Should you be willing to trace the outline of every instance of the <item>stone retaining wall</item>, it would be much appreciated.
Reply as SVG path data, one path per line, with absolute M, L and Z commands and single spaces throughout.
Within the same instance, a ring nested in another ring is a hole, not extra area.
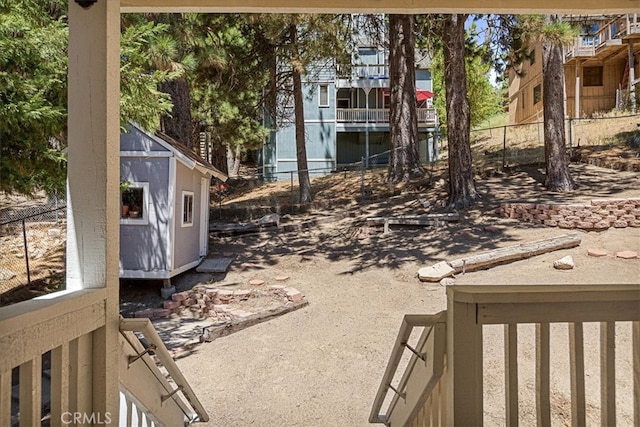
M 133 316 L 139 318 L 159 318 L 168 317 L 174 314 L 184 318 L 200 319 L 211 318 L 218 321 L 229 321 L 244 318 L 256 314 L 240 308 L 237 304 L 252 298 L 269 297 L 280 300 L 282 305 L 303 301 L 304 297 L 296 288 L 280 285 L 272 285 L 262 290 L 253 289 L 231 290 L 223 290 L 197 284 L 193 289 L 173 294 L 170 300 L 164 302 L 162 308 L 152 308 L 136 311 Z
M 626 199 L 592 199 L 589 204 L 564 204 L 542 203 L 501 203 L 498 214 L 505 217 L 536 224 L 543 224 L 547 226 L 571 229 L 603 230 L 612 227 L 620 228 L 629 227 L 640 227 L 640 198 L 630 198 Z

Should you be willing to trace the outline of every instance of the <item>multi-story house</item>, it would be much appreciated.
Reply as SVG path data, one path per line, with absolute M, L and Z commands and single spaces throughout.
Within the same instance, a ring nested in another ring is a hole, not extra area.
M 361 45 L 348 65 L 326 66 L 303 77 L 305 127 L 308 167 L 311 175 L 324 175 L 365 159 L 367 165 L 388 164 L 389 136 L 389 106 L 390 88 L 388 51 L 380 47 Z M 422 59 L 416 57 L 416 78 L 419 138 L 421 159 L 425 163 L 435 157 L 439 130 L 438 118 L 432 103 L 433 91 L 430 57 L 426 56 Z M 273 129 L 259 156 L 259 167 L 266 180 L 288 179 L 292 171 L 297 171 L 295 132 L 293 114 L 290 121 Z
M 600 111 L 608 111 L 614 108 L 629 105 L 629 94 L 638 82 L 640 62 L 640 14 L 630 14 L 611 16 L 589 16 L 587 21 L 581 16 L 581 33 L 572 44 L 564 48 L 565 90 L 565 110 L 567 115 L 573 117 L 584 117 Z M 543 107 L 542 98 L 542 46 L 539 42 L 530 46 L 528 58 L 516 67 L 509 69 L 509 115 L 510 123 L 529 123 L 541 120 Z

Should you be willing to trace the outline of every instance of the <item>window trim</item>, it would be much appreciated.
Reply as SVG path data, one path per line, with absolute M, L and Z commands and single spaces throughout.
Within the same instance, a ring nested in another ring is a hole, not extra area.
M 194 216 L 195 200 L 194 191 L 182 190 L 181 195 L 182 204 L 181 215 L 181 227 L 194 227 Z M 191 217 L 189 222 L 185 222 L 185 217 L 187 213 L 186 209 L 188 205 L 185 203 L 185 199 L 188 195 L 191 199 L 191 203 L 190 210 Z
M 321 107 L 328 107 L 330 106 L 330 102 L 329 85 L 328 83 L 319 83 L 318 86 L 318 106 Z M 322 92 L 323 88 L 326 89 L 326 104 L 322 104 Z
M 535 85 L 533 89 L 533 95 L 532 97 L 533 105 L 535 105 L 542 101 L 542 84 L 540 83 L 536 85 Z M 536 96 L 536 92 L 538 92 L 538 96 Z
M 142 189 L 143 193 L 143 199 L 141 204 L 142 210 L 142 216 L 138 218 L 129 218 L 131 217 L 124 218 L 120 217 L 120 225 L 149 225 L 149 182 L 130 182 L 129 189 L 137 188 L 138 189 Z M 120 206 L 122 206 L 122 194 L 121 199 Z

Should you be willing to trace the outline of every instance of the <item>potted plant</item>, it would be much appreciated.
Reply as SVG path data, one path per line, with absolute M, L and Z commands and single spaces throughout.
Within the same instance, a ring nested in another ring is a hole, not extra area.
M 129 189 L 131 184 L 129 180 L 125 180 L 120 182 L 121 204 L 121 217 L 124 218 L 128 216 L 130 208 L 130 199 L 129 201 L 130 196 Z

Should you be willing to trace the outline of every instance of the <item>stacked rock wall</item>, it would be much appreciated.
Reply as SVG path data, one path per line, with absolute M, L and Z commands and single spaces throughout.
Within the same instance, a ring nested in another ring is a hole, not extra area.
M 626 199 L 592 199 L 589 204 L 564 204 L 542 203 L 502 203 L 498 211 L 501 216 L 542 225 L 570 229 L 603 230 L 612 227 L 620 228 L 629 227 L 640 227 L 640 198 L 630 198 Z

